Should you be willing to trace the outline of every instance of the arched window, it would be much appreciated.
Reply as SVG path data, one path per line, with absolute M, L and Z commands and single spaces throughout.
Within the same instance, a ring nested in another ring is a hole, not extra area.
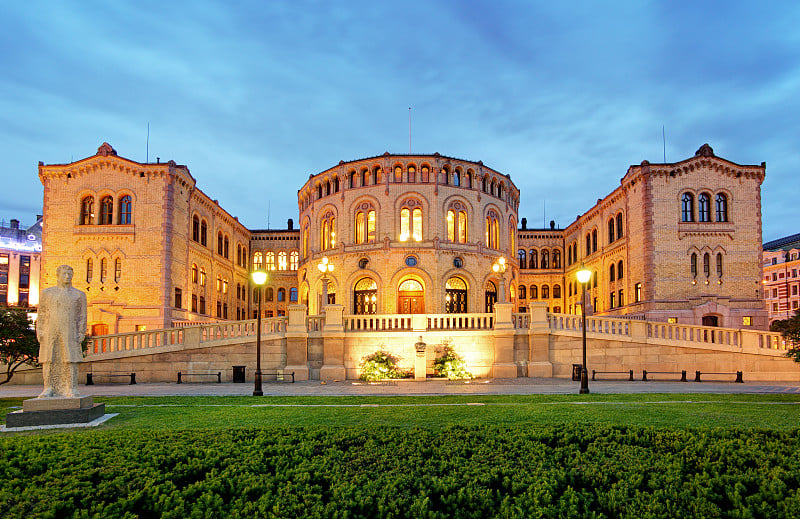
M 192 231 L 192 240 L 199 243 L 200 239 L 200 219 L 196 214 L 193 218 Z
M 86 281 L 87 283 L 91 283 L 93 278 L 93 261 L 90 257 L 86 262 Z
M 538 267 L 538 260 L 537 262 L 538 255 L 536 250 L 532 249 L 529 252 L 529 268 L 532 269 L 537 269 Z
M 291 289 L 290 287 L 290 302 L 297 302 L 298 300 L 298 290 L 296 287 L 292 287 Z
M 620 260 L 617 265 L 617 279 L 623 279 L 623 262 L 624 261 Z
M 333 213 L 329 212 L 322 218 L 321 229 L 321 247 L 323 251 L 334 248 L 336 244 L 336 219 Z
M 553 250 L 552 259 L 552 268 L 561 268 L 560 250 L 559 249 L 555 249 Z
M 128 225 L 132 223 L 132 199 L 130 195 L 125 195 L 120 199 L 119 206 L 119 210 L 118 223 L 121 225 Z
M 465 211 L 459 211 L 458 214 L 458 225 L 457 223 L 458 241 L 460 243 L 466 243 L 468 238 L 467 219 L 467 215 Z
M 597 282 L 598 276 L 597 271 L 594 271 L 592 277 L 592 288 L 597 288 Z
M 700 222 L 710 222 L 710 195 L 706 193 L 701 193 L 698 198 L 698 214 Z
M 110 196 L 106 196 L 101 199 L 100 206 L 100 225 L 111 225 L 113 216 L 113 198 Z
M 377 313 L 377 285 L 375 281 L 369 278 L 362 278 L 354 284 L 353 297 L 353 313 L 357 315 L 373 314 Z
M 539 298 L 538 297 L 538 290 L 536 285 L 531 285 L 530 288 L 530 299 L 534 300 Z
M 93 206 L 94 200 L 92 196 L 88 196 L 83 198 L 81 205 L 81 214 L 80 225 L 92 225 L 94 218 Z
M 355 239 L 355 243 L 358 244 L 365 243 L 365 213 L 362 211 L 358 211 L 355 216 L 355 230 L 356 234 Z
M 592 252 L 596 252 L 597 248 L 597 229 L 592 230 Z
M 591 234 L 587 233 L 586 238 L 586 254 L 587 256 L 591 254 L 592 253 L 591 244 Z
M 287 262 L 287 253 L 284 251 L 280 251 L 278 254 L 278 270 L 287 270 L 288 265 Z
M 192 282 L 193 283 L 197 283 L 198 281 L 198 275 L 199 273 L 198 268 L 196 264 L 192 264 L 191 272 Z
M 224 258 L 229 259 L 229 248 L 230 242 L 229 244 L 229 239 L 226 235 L 224 238 L 224 243 L 223 254 Z
M 484 175 L 482 178 L 482 190 L 485 194 L 487 191 L 487 176 Z
M 615 264 L 612 263 L 609 268 L 609 280 L 610 282 L 614 282 L 615 280 Z
M 451 277 L 446 282 L 446 286 L 445 307 L 446 313 L 467 313 L 467 286 L 463 279 L 456 277 Z
M 417 181 L 416 178 L 416 170 L 414 166 L 409 166 L 408 168 L 408 172 L 407 174 L 409 183 L 414 183 Z
M 412 239 L 415 241 L 421 241 L 423 233 L 422 226 L 422 210 L 419 204 L 416 200 L 407 200 L 401 209 L 400 214 L 400 241 L 405 241 Z
M 270 252 L 272 251 L 266 253 L 266 264 L 265 266 L 266 270 L 270 271 L 275 270 L 275 256 L 274 252 Z
M 199 284 L 204 287 L 206 284 L 206 272 L 204 267 L 200 267 L 199 278 Z M 201 307 L 203 298 L 201 296 Z M 202 310 L 201 313 L 205 313 Z
M 200 233 L 200 244 L 204 246 L 207 246 L 207 224 L 205 220 L 201 220 Z
M 107 260 L 106 258 L 102 258 L 100 264 L 100 279 L 101 283 L 105 283 L 107 279 Z
M 716 258 L 716 265 L 717 275 L 718 277 L 722 277 L 723 271 L 723 257 L 721 253 L 717 253 Z
M 573 294 L 573 285 L 574 284 L 570 283 L 568 285 L 568 297 L 571 297 Z
M 426 183 L 430 182 L 429 168 L 427 165 L 423 165 L 421 169 L 421 182 Z
M 716 222 L 728 222 L 728 217 L 727 198 L 725 194 L 721 193 L 716 195 Z
M 621 239 L 624 235 L 623 230 L 623 216 L 621 212 L 617 214 L 616 219 L 616 237 L 617 239 Z
M 550 297 L 549 290 L 549 286 L 547 285 L 542 285 L 541 290 L 542 295 L 542 299 L 549 299 Z
M 453 174 L 453 185 L 456 186 L 460 186 L 460 180 L 461 174 L 460 170 L 456 169 Z
M 263 269 L 263 256 L 261 252 L 260 251 L 256 251 L 253 255 L 253 269 L 255 270 L 259 270 Z
M 265 301 L 270 302 L 272 302 L 274 298 L 274 292 L 272 287 L 267 287 L 265 291 Z
M 286 296 L 286 292 L 285 288 L 280 287 L 277 291 L 277 302 L 281 302 L 285 301 Z
M 703 263 L 704 273 L 706 277 L 710 277 L 710 255 L 706 252 L 703 257 Z
M 394 169 L 394 173 L 393 182 L 396 183 L 401 183 L 402 181 L 402 167 L 398 165 Z
M 413 209 L 412 214 L 412 234 L 415 241 L 422 241 L 422 209 L 418 207 Z
M 122 270 L 122 265 L 121 260 L 122 259 L 119 258 L 115 259 L 115 282 L 118 282 L 117 283 L 121 280 Z
M 527 269 L 526 252 L 524 249 L 520 249 L 519 251 L 518 249 L 518 259 L 520 266 L 521 269 Z
M 239 266 L 243 265 L 242 264 L 242 249 L 241 244 L 237 244 L 237 251 L 236 264 Z
M 485 230 L 487 247 L 494 249 L 499 249 L 499 238 L 500 234 L 499 229 L 499 223 L 497 214 L 492 209 L 486 216 Z
M 355 182 L 356 176 L 356 172 L 354 171 L 350 171 L 348 175 L 349 181 L 349 188 L 351 189 L 355 187 L 356 187 L 356 180 Z
M 608 243 L 613 243 L 615 240 L 615 224 L 614 219 L 613 217 L 608 220 Z
M 526 286 L 524 285 L 519 285 L 518 290 L 518 298 L 521 299 L 526 299 Z
M 217 254 L 221 256 L 223 255 L 223 235 L 221 231 L 219 231 L 218 234 L 217 250 Z
M 553 286 L 553 298 L 560 298 L 561 296 L 561 286 L 558 284 L 557 284 Z
M 691 275 L 696 278 L 698 271 L 697 259 L 697 255 L 696 253 L 692 253 L 690 260 L 690 267 Z
M 446 213 L 446 223 L 448 240 L 452 242 L 466 243 L 467 239 L 467 216 L 462 204 L 456 201 Z
M 290 265 L 289 269 L 294 271 L 298 270 L 299 262 L 299 255 L 298 251 L 291 251 L 290 256 Z
M 361 172 L 361 186 L 365 186 L 368 185 L 368 178 L 369 174 L 367 169 L 363 169 Z
M 542 269 L 548 269 L 549 267 L 549 253 L 547 249 L 541 251 L 541 260 L 540 265 Z
M 693 197 L 689 192 L 682 194 L 681 203 L 681 222 L 694 222 L 694 202 Z

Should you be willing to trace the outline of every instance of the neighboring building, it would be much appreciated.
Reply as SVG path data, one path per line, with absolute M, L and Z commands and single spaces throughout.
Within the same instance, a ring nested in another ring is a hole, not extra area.
M 7 228 L 4 224 L 0 225 L 0 305 L 16 306 L 29 308 L 38 306 L 40 279 L 39 281 L 42 244 L 42 215 L 37 215 L 35 224 L 28 226 L 20 226 L 20 221 L 12 218 Z
M 270 271 L 262 303 L 262 316 L 283 316 L 292 302 L 307 304 L 309 315 L 321 314 L 322 299 L 344 306 L 345 314 L 490 313 L 496 300 L 513 302 L 522 312 L 530 301 L 547 301 L 551 313 L 579 313 L 580 292 L 575 273 L 583 264 L 594 272 L 588 294 L 595 314 L 688 324 L 764 328 L 768 324 L 760 294 L 761 234 L 760 189 L 766 166 L 744 166 L 716 157 L 706 144 L 693 157 L 677 163 L 630 166 L 619 187 L 564 229 L 528 229 L 526 220 L 518 230 L 519 191 L 509 177 L 482 164 L 440 155 L 383 155 L 345 162 L 310 177 L 298 191 L 299 229 L 290 219 L 285 230 L 249 230 L 197 188 L 188 168 L 171 162 L 142 164 L 122 158 L 105 142 L 94 156 L 70 164 L 40 165 L 45 213 L 43 271 L 44 286 L 53 285 L 56 266 L 65 263 L 75 266 L 77 286 L 89 294 L 89 321 L 94 335 L 196 322 L 253 317 L 258 298 L 247 277 L 249 269 L 264 268 Z M 317 267 L 325 258 L 334 270 L 324 275 Z M 504 273 L 492 270 L 502 256 L 506 260 Z
M 763 282 L 764 296 L 770 324 L 776 320 L 784 320 L 792 317 L 800 306 L 800 233 L 768 242 L 763 245 Z

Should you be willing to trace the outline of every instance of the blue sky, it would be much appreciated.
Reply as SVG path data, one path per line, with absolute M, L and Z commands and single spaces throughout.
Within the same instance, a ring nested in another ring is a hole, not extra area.
M 686 159 L 707 141 L 720 156 L 741 164 L 767 163 L 767 178 L 762 188 L 764 241 L 799 232 L 796 213 L 800 184 L 795 178 L 800 169 L 800 4 L 793 2 L 564 2 L 506 1 L 306 2 L 106 1 L 42 2 L 35 0 L 0 4 L 0 145 L 5 183 L 0 195 L 0 218 L 32 222 L 43 201 L 36 163 L 62 163 L 92 155 L 105 140 L 122 156 L 144 162 L 148 122 L 150 126 L 149 157 L 188 165 L 199 187 L 250 228 L 266 228 L 269 206 L 271 228 L 280 228 L 297 215 L 296 191 L 311 174 L 348 160 L 390 152 L 408 153 L 408 107 L 412 107 L 412 152 L 441 154 L 478 161 L 509 175 L 521 191 L 520 215 L 534 227 L 552 219 L 562 228 L 617 186 L 630 164 L 663 161 L 662 124 L 666 135 L 666 160 Z

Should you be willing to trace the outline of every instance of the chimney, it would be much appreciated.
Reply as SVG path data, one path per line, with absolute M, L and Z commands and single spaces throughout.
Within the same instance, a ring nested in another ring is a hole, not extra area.
M 36 220 L 38 221 L 42 219 L 43 217 L 43 215 L 39 214 L 36 215 Z
M 522 218 L 521 220 L 522 230 L 527 230 L 527 218 Z
M 552 220 L 550 222 L 550 229 L 553 230 L 555 229 L 555 222 L 556 221 Z
M 19 220 L 15 219 L 11 219 L 10 222 L 10 228 L 13 229 L 19 229 Z
M 291 219 L 288 219 L 287 226 L 288 230 L 293 230 L 293 219 L 289 218 Z

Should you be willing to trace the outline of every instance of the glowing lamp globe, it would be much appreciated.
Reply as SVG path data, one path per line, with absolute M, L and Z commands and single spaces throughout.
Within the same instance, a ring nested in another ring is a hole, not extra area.
M 255 284 L 259 286 L 263 285 L 266 281 L 267 277 L 267 273 L 263 271 L 256 271 L 252 272 L 251 277 L 254 283 Z
M 587 269 L 582 269 L 578 271 L 577 271 L 576 275 L 579 282 L 583 284 L 588 283 L 591 277 L 591 271 Z

